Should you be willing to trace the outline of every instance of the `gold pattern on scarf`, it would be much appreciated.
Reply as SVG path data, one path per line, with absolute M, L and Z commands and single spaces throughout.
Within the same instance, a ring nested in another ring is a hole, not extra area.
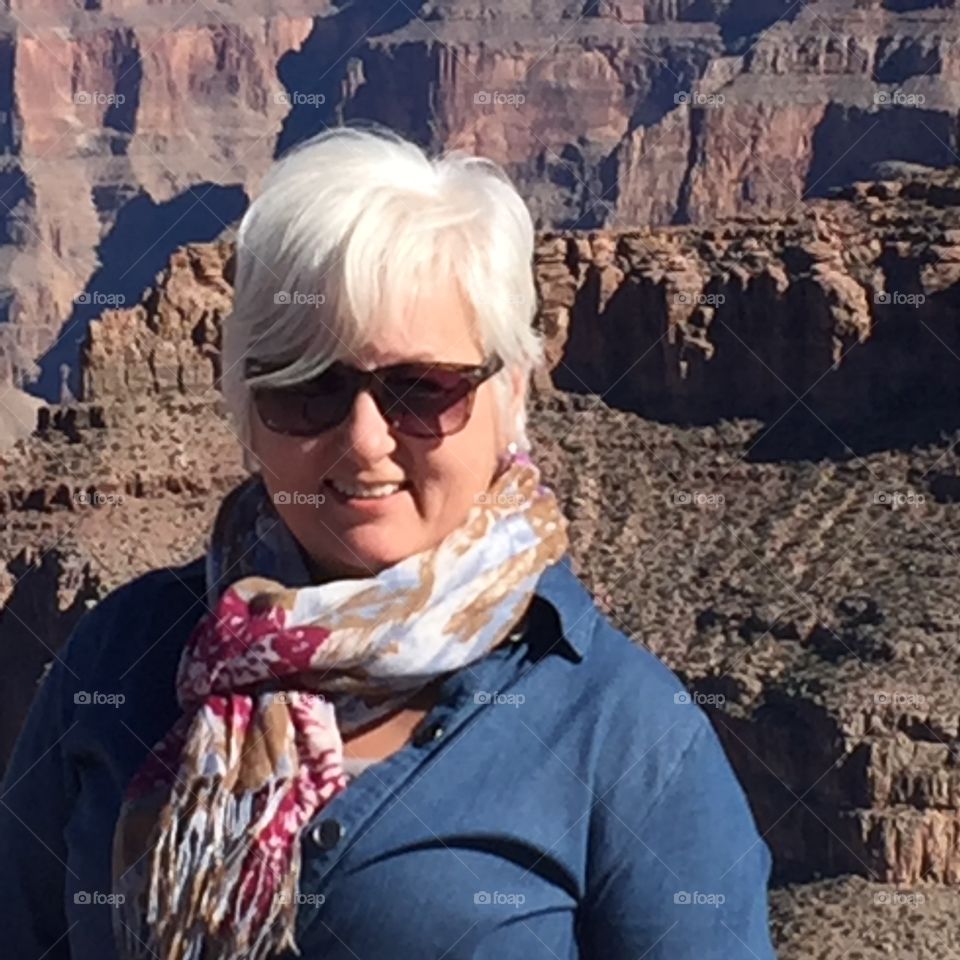
M 282 757 L 292 758 L 294 753 L 293 732 L 287 706 L 277 698 L 271 696 L 269 705 L 263 710 L 254 710 L 249 727 L 241 747 L 241 754 L 237 761 L 235 782 L 232 788 L 237 794 L 259 789 L 266 783 L 277 768 Z

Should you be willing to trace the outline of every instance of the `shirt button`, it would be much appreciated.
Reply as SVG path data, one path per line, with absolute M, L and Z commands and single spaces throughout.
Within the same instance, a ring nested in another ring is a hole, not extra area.
M 341 823 L 335 819 L 330 818 L 322 821 L 312 828 L 310 836 L 313 843 L 320 848 L 324 850 L 330 850 L 334 848 L 340 840 L 343 834 L 343 828 Z
M 424 746 L 432 741 L 440 739 L 444 733 L 444 728 L 440 723 L 436 722 L 426 726 L 416 733 L 413 739 L 413 743 L 417 746 Z

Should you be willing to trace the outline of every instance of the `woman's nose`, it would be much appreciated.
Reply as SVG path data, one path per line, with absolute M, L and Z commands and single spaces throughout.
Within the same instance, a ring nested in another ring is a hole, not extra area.
M 370 392 L 362 389 L 357 395 L 348 416 L 342 425 L 341 436 L 344 448 L 343 453 L 368 462 L 375 462 L 390 454 L 397 446 L 389 423 L 384 417 Z

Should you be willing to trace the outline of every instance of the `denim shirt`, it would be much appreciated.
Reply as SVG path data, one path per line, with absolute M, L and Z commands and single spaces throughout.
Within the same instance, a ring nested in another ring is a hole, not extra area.
M 610 624 L 573 571 L 569 554 L 541 575 L 524 633 L 443 680 L 439 700 L 400 750 L 360 773 L 304 830 L 296 941 L 304 960 L 529 960 L 533 958 L 628 960 L 771 960 L 766 892 L 771 858 L 712 726 L 669 668 Z M 151 571 L 117 588 L 83 616 L 37 692 L 0 791 L 0 954 L 13 960 L 114 960 L 110 871 L 112 834 L 124 787 L 146 755 L 179 715 L 173 685 L 178 658 L 193 625 L 205 611 L 203 558 L 185 565 Z

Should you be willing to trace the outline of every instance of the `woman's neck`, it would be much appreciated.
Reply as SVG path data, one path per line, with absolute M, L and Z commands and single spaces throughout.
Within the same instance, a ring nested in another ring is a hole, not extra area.
M 312 583 L 316 585 L 341 580 L 366 578 L 374 575 L 371 571 L 355 570 L 335 566 L 327 562 L 321 562 L 307 552 L 305 548 L 297 540 L 297 546 L 308 571 Z

